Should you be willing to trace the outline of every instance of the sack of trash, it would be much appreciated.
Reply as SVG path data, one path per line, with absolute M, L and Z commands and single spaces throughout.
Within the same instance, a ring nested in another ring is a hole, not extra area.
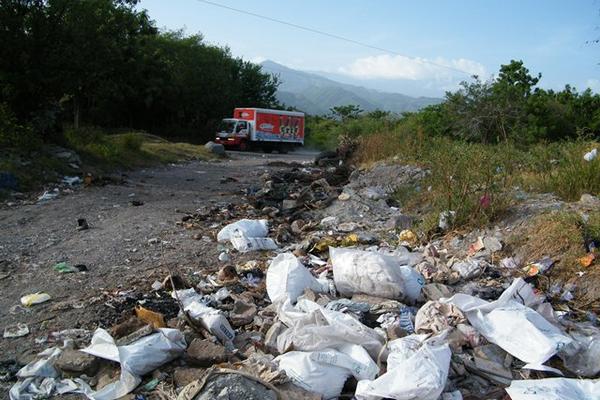
M 217 235 L 217 242 L 225 242 L 231 240 L 232 236 L 235 231 L 238 231 L 246 237 L 257 238 L 266 237 L 268 234 L 268 220 L 259 220 L 243 219 L 230 224 L 229 224 L 220 230 Z
M 330 247 L 330 254 L 333 267 L 334 282 L 337 290 L 343 296 L 350 296 L 354 294 L 365 294 L 414 303 L 419 297 L 425 282 L 424 278 L 408 265 L 401 265 L 402 258 L 386 255 L 380 253 L 348 248 L 340 248 Z
M 373 380 L 362 380 L 358 382 L 355 397 L 360 400 L 371 400 L 385 398 L 401 399 L 437 400 L 445 387 L 448 374 L 451 355 L 451 351 L 443 333 L 428 339 L 428 335 L 411 335 L 388 342 L 389 354 L 387 358 L 387 372 Z
M 283 253 L 274 258 L 270 263 L 269 267 L 266 274 L 266 289 L 269 297 L 272 303 L 282 302 L 288 297 L 294 304 L 297 298 L 303 294 L 305 289 L 310 289 L 319 293 L 327 293 L 329 290 L 329 284 L 326 280 L 324 281 L 317 280 L 305 266 L 291 253 Z
M 274 240 L 270 238 L 264 237 L 249 237 L 247 236 L 239 230 L 235 230 L 231 235 L 230 241 L 234 248 L 240 252 L 245 253 L 250 251 L 267 250 L 274 250 L 278 248 L 278 247 Z
M 229 344 L 235 337 L 235 332 L 222 312 L 206 305 L 202 301 L 202 297 L 192 289 L 184 289 L 173 292 L 172 297 L 181 301 L 184 307 L 184 311 L 187 312 L 192 319 L 202 324 L 210 333 L 214 335 L 225 345 Z
M 374 379 L 379 371 L 378 367 L 361 345 L 340 345 L 337 349 L 327 348 L 322 350 L 309 352 L 292 351 L 276 357 L 274 361 L 278 363 L 280 369 L 284 370 L 293 383 L 308 391 L 320 394 L 326 399 L 338 398 L 347 379 L 352 375 L 358 380 L 369 379 Z

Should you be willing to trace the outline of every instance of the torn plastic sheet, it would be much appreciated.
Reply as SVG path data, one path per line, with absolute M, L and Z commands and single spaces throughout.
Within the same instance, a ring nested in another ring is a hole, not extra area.
M 351 316 L 340 312 L 326 309 L 311 301 L 301 297 L 293 307 L 289 299 L 282 304 L 278 311 L 279 319 L 289 328 L 277 336 L 277 348 L 280 353 L 284 353 L 289 350 L 314 351 L 330 348 L 337 349 L 341 346 L 348 344 L 356 344 L 364 347 L 372 358 L 376 360 L 383 347 L 384 339 L 374 330 L 364 325 Z
M 383 398 L 390 398 L 398 400 L 437 400 L 445 387 L 448 375 L 451 353 L 449 346 L 446 340 L 446 333 L 427 339 L 428 335 L 412 335 L 388 342 L 389 354 L 387 361 L 387 372 L 374 380 L 362 380 L 358 382 L 355 397 L 360 400 L 377 400 Z
M 233 232 L 237 230 L 247 237 L 257 238 L 262 237 L 266 237 L 268 233 L 268 220 L 259 220 L 243 219 L 230 224 L 229 224 L 220 230 L 217 235 L 217 242 L 225 242 L 231 239 Z
M 373 379 L 380 370 L 365 350 L 359 345 L 343 345 L 336 349 L 324 349 L 320 351 L 308 352 L 295 351 L 289 352 L 277 357 L 275 361 L 279 364 L 279 368 L 285 371 L 287 376 L 297 385 L 311 392 L 322 394 L 326 400 L 338 397 L 347 378 L 352 374 L 357 380 L 368 379 Z
M 200 322 L 210 333 L 214 335 L 227 347 L 235 337 L 235 332 L 222 312 L 204 304 L 202 296 L 197 293 L 193 288 L 189 289 L 178 290 L 172 294 L 172 297 L 178 299 L 182 302 L 184 309 L 192 319 Z
M 54 362 L 60 355 L 62 351 L 60 348 L 54 347 L 45 350 L 39 354 L 41 358 L 28 364 L 19 370 L 17 374 L 19 381 L 12 386 L 9 392 L 9 398 L 12 400 L 32 400 L 42 398 L 47 398 L 57 395 L 71 393 L 80 393 L 91 397 L 92 390 L 86 382 L 78 378 L 74 379 L 59 379 L 60 374 L 54 366 Z
M 488 302 L 476 297 L 458 293 L 449 299 L 443 299 L 442 301 L 454 304 L 464 313 L 471 325 L 489 341 L 499 346 L 510 354 L 527 364 L 524 368 L 542 370 L 555 370 L 541 365 L 559 351 L 574 340 L 529 307 L 539 304 L 540 298 L 534 294 L 532 287 L 519 277 L 502 294 L 496 301 Z M 515 332 L 519 332 L 518 336 Z
M 158 332 L 144 337 L 129 345 L 123 346 L 117 346 L 110 334 L 105 329 L 97 329 L 92 337 L 90 347 L 80 350 L 89 354 L 116 362 L 121 363 L 121 371 L 120 380 L 112 383 L 93 393 L 91 397 L 96 400 L 111 400 L 119 398 L 127 394 L 137 387 L 142 380 L 141 376 L 178 357 L 186 350 L 187 346 L 183 334 L 177 329 L 161 328 Z
M 266 289 L 269 297 L 273 303 L 285 301 L 286 297 L 290 299 L 292 303 L 295 303 L 298 297 L 302 295 L 307 288 L 319 293 L 329 293 L 329 282 L 317 280 L 311 273 L 292 253 L 284 253 L 279 255 L 272 260 L 266 273 Z
M 600 399 L 600 380 L 587 380 L 560 378 L 547 378 L 536 380 L 513 380 L 508 388 L 505 389 L 510 396 L 512 400 L 595 400 Z

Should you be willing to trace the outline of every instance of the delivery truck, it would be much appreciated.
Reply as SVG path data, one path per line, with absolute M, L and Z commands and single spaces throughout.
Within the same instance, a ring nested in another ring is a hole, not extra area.
M 216 137 L 216 143 L 222 144 L 227 148 L 240 149 L 238 150 L 260 149 L 266 152 L 278 151 L 284 153 L 304 144 L 305 113 L 259 108 L 234 108 L 233 118 L 226 118 L 221 121 Z

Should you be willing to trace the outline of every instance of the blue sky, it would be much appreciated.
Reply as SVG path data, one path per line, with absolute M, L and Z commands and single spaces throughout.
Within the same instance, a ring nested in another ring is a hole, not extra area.
M 146 9 L 159 27 L 170 29 L 184 28 L 186 33 L 201 33 L 207 42 L 229 47 L 234 55 L 257 61 L 269 59 L 296 69 L 321 72 L 335 79 L 378 89 L 417 95 L 441 95 L 445 90 L 452 89 L 469 75 L 430 65 L 426 61 L 431 61 L 488 77 L 497 72 L 499 65 L 513 59 L 522 59 L 532 72 L 542 72 L 541 87 L 560 89 L 568 82 L 580 89 L 589 86 L 600 93 L 600 44 L 585 44 L 589 40 L 600 38 L 600 0 L 575 0 L 569 1 L 547 0 L 412 1 L 390 0 L 289 0 L 285 1 L 265 0 L 244 1 L 238 0 L 213 0 L 218 3 L 335 34 L 413 57 L 408 59 L 245 15 L 194 0 L 142 0 L 140 7 Z

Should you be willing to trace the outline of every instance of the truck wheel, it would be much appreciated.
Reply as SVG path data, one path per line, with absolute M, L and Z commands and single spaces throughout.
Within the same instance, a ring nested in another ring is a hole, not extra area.
M 247 142 L 243 141 L 241 142 L 240 142 L 239 146 L 239 150 L 242 151 L 246 151 L 248 150 L 248 146 Z
M 290 151 L 289 150 L 287 146 L 281 146 L 280 148 L 279 146 L 278 152 L 281 154 L 286 154 Z

